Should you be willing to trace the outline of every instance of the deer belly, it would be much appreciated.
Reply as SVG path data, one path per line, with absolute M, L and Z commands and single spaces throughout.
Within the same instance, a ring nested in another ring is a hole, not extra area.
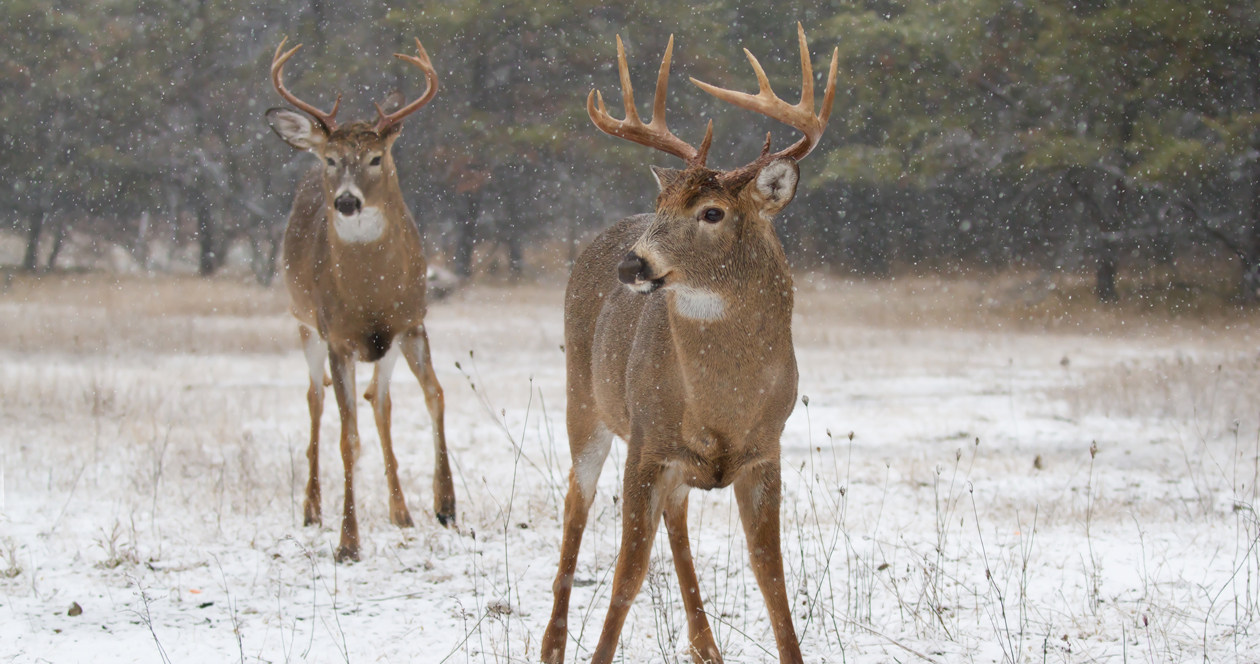
M 690 453 L 670 461 L 668 465 L 682 478 L 682 482 L 690 487 L 705 490 L 723 488 L 731 484 L 738 473 L 738 464 L 728 457 L 707 458 Z

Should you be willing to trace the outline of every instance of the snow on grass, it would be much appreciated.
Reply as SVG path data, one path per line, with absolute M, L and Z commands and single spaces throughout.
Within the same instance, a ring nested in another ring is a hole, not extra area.
M 549 609 L 569 460 L 565 435 L 561 295 L 557 289 L 484 289 L 432 306 L 429 324 L 438 375 L 447 391 L 447 427 L 459 503 L 459 528 L 443 529 L 431 514 L 432 446 L 421 391 L 406 370 L 395 371 L 393 418 L 401 480 L 417 527 L 404 531 L 389 525 L 382 463 L 366 402 L 360 402 L 363 451 L 357 474 L 363 563 L 333 565 L 342 494 L 334 408 L 326 408 L 323 430 L 324 528 L 301 527 L 307 429 L 305 370 L 293 326 L 274 306 L 203 315 L 191 310 L 151 327 L 107 307 L 108 343 L 83 343 L 91 332 L 69 307 L 32 297 L 4 302 L 9 345 L 0 348 L 0 658 L 19 661 L 182 662 L 534 661 Z M 1246 339 L 1199 335 L 1081 336 L 861 325 L 825 306 L 827 293 L 801 293 L 796 324 L 803 397 L 784 431 L 784 555 L 798 633 L 808 662 L 1173 661 L 1243 659 L 1260 650 L 1260 560 L 1256 515 L 1258 433 L 1256 356 Z M 690 507 L 692 545 L 710 619 L 727 662 L 775 662 L 773 638 L 729 491 L 695 492 Z M 624 446 L 616 444 L 604 471 L 583 546 L 571 606 L 569 660 L 588 660 L 607 608 L 620 533 L 619 493 Z M 688 662 L 685 620 L 662 529 L 650 574 L 621 636 L 624 661 Z M 198 342 L 197 353 L 180 353 L 173 333 Z M 281 331 L 291 328 L 292 350 L 275 353 Z M 39 335 L 62 340 L 35 351 Z

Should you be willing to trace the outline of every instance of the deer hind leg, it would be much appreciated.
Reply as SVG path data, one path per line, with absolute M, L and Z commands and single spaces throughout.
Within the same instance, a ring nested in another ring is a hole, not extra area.
M 307 398 L 311 422 L 311 431 L 307 454 L 309 471 L 303 507 L 305 526 L 318 525 L 322 522 L 321 511 L 321 490 L 319 476 L 319 438 L 325 392 L 325 365 L 328 355 L 328 346 L 314 330 L 304 325 L 299 328 L 303 349 L 308 366 L 310 381 Z
M 551 664 L 562 664 L 568 636 L 567 623 L 568 607 L 581 541 L 602 468 L 611 446 L 612 434 L 602 425 L 589 419 L 570 416 L 568 427 L 573 464 L 570 472 L 569 487 L 565 499 L 563 537 L 558 573 L 553 584 L 553 609 L 542 640 L 542 661 Z M 575 404 L 570 404 L 570 412 L 579 407 Z
M 392 446 L 391 423 L 392 400 L 390 394 L 390 381 L 394 365 L 400 353 L 399 347 L 396 343 L 375 365 L 371 386 L 364 396 L 373 404 L 373 410 L 382 448 L 389 496 L 390 516 L 391 523 L 399 527 L 412 527 L 413 524 L 398 477 L 397 462 Z
M 639 466 L 632 451 L 627 466 L 623 486 L 623 529 L 621 546 L 616 564 L 609 610 L 591 664 L 611 664 L 627 614 L 642 585 L 648 571 L 652 546 L 661 517 L 665 500 L 677 484 L 658 466 Z M 638 446 L 632 440 L 629 445 L 633 451 Z
M 417 378 L 424 393 L 427 407 L 432 421 L 434 446 L 434 471 L 433 487 L 435 515 L 443 526 L 453 525 L 456 517 L 456 503 L 444 428 L 444 393 L 433 369 L 426 330 L 421 324 L 400 336 L 402 350 L 413 373 Z
M 337 562 L 359 561 L 359 540 L 355 505 L 353 477 L 358 446 L 354 356 L 349 352 L 342 352 L 334 348 L 330 355 L 330 363 L 334 390 L 337 400 L 341 418 L 340 452 L 344 470 L 344 502 L 340 541 L 335 557 Z
M 695 664 L 721 664 L 723 660 L 717 648 L 712 631 L 705 613 L 690 548 L 687 529 L 688 487 L 681 486 L 665 505 L 664 516 L 675 567 L 687 616 L 692 657 Z
M 791 609 L 786 592 L 780 541 L 780 502 L 781 482 L 779 462 L 775 460 L 747 468 L 737 477 L 734 486 L 738 506 L 749 549 L 751 566 L 766 603 L 781 662 L 785 664 L 801 664 L 802 658 L 791 618 Z

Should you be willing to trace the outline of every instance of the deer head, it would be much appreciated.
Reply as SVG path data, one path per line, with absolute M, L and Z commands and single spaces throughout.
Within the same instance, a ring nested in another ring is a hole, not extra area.
M 341 98 L 337 98 L 332 110 L 326 113 L 294 96 L 283 84 L 283 67 L 302 45 L 283 52 L 284 40 L 276 50 L 271 69 L 272 82 L 278 94 L 307 115 L 282 108 L 270 108 L 265 114 L 273 131 L 292 147 L 315 154 L 325 164 L 323 179 L 327 208 L 343 219 L 351 219 L 361 215 L 379 217 L 390 207 L 403 204 L 391 152 L 392 146 L 399 134 L 402 120 L 431 101 L 438 89 L 437 75 L 426 51 L 417 38 L 417 56 L 397 54 L 393 56 L 419 68 L 426 76 L 427 88 L 421 97 L 407 105 L 400 92 L 394 91 L 381 103 L 376 105 L 378 116 L 376 123 L 360 121 L 338 126 L 335 121 Z
M 801 102 L 791 106 L 774 95 L 762 67 L 753 55 L 745 50 L 759 81 L 760 91 L 756 96 L 722 89 L 691 79 L 700 88 L 722 100 L 783 122 L 805 134 L 793 146 L 771 154 L 769 134 L 760 156 L 746 166 L 726 172 L 705 167 L 712 136 L 712 121 L 698 150 L 671 134 L 665 123 L 665 101 L 673 41 L 671 37 L 659 71 L 652 120 L 645 125 L 637 115 L 623 45 L 617 37 L 618 60 L 626 118 L 619 121 L 608 115 L 601 94 L 593 90 L 588 97 L 588 113 L 596 126 L 604 132 L 671 154 L 687 162 L 685 170 L 651 167 L 660 191 L 655 203 L 655 219 L 618 266 L 618 279 L 632 289 L 646 294 L 664 286 L 684 292 L 710 292 L 771 258 L 761 251 L 780 251 L 771 221 L 794 197 L 799 177 L 798 161 L 814 149 L 826 126 L 834 98 L 838 48 L 833 57 L 821 112 L 815 117 L 812 70 L 804 29 L 798 22 L 803 81 Z

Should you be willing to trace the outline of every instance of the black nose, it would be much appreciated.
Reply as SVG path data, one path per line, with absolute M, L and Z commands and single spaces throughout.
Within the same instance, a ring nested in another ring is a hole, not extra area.
M 357 197 L 349 193 L 344 193 L 334 201 L 334 208 L 341 214 L 345 216 L 350 216 L 355 214 L 361 209 L 362 203 Z
M 618 277 L 621 283 L 628 285 L 636 283 L 641 277 L 645 270 L 646 266 L 642 259 L 633 252 L 629 252 L 623 259 L 618 266 Z

